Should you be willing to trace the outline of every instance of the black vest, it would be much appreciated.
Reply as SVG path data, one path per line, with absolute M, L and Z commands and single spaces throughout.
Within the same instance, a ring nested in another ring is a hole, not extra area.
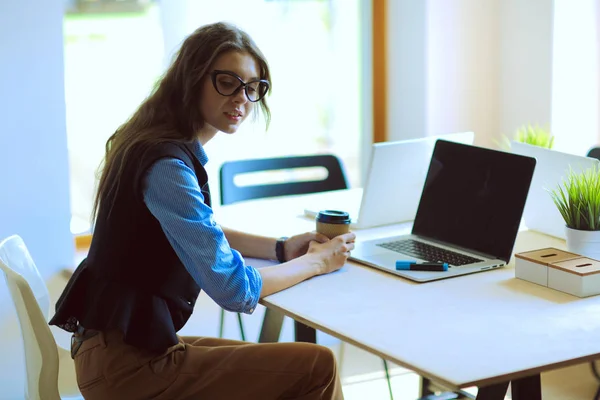
M 117 188 L 104 197 L 111 200 L 101 200 L 91 245 L 88 256 L 76 269 L 56 305 L 56 313 L 49 323 L 74 333 L 78 323 L 86 328 L 99 330 L 118 329 L 122 331 L 126 343 L 153 351 L 162 351 L 178 342 L 176 334 L 184 325 L 191 315 L 200 290 L 173 250 L 158 221 L 150 212 L 143 201 L 143 179 L 150 166 L 160 158 L 171 157 L 178 158 L 194 171 L 204 195 L 206 205 L 211 206 L 206 172 L 187 144 L 170 142 L 164 144 L 134 149 L 123 163 L 123 173 Z

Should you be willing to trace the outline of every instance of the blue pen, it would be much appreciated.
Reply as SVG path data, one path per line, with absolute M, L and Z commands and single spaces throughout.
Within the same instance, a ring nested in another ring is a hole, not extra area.
M 448 263 L 430 262 L 422 262 L 420 263 L 416 261 L 412 260 L 400 260 L 396 262 L 396 270 L 405 270 L 428 271 L 448 271 Z

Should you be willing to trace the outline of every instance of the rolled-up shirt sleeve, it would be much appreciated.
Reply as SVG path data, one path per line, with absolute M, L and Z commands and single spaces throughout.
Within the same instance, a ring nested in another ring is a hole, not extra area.
M 240 253 L 231 248 L 220 226 L 215 223 L 212 209 L 206 205 L 195 174 L 183 161 L 173 158 L 163 158 L 154 163 L 146 175 L 143 197 L 147 208 L 159 222 L 170 244 L 187 270 L 196 282 L 215 302 L 228 311 L 248 313 L 252 313 L 258 302 L 262 286 L 262 279 L 257 269 L 246 265 Z

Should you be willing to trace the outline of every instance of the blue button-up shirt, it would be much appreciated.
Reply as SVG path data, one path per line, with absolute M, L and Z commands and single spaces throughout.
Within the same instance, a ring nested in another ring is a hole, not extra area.
M 240 253 L 231 248 L 220 226 L 215 223 L 212 210 L 203 201 L 203 196 L 194 172 L 183 161 L 173 158 L 162 158 L 152 165 L 145 177 L 144 200 L 149 210 L 159 222 L 169 242 L 187 270 L 199 286 L 218 304 L 226 310 L 237 312 L 252 313 L 259 299 L 262 286 L 262 279 L 257 269 L 246 265 Z M 193 151 L 203 166 L 208 162 L 208 158 L 200 143 L 196 140 Z

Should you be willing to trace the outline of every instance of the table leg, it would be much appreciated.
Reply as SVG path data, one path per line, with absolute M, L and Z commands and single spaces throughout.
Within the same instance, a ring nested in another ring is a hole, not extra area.
M 316 337 L 316 330 L 297 321 L 293 321 L 295 322 L 295 342 L 302 342 L 315 343 L 317 342 Z
M 508 389 L 509 382 L 504 382 L 502 383 L 496 384 L 479 388 L 476 399 L 479 400 L 504 400 L 506 394 Z
M 428 379 L 424 377 L 420 377 L 420 398 L 424 398 L 427 396 L 434 394 L 434 393 L 430 388 L 431 381 Z
M 513 400 L 542 400 L 541 383 L 541 378 L 539 374 L 511 381 L 511 391 Z
M 266 308 L 264 317 L 260 333 L 258 343 L 271 343 L 278 342 L 280 335 L 284 318 L 284 314 L 278 311 Z

